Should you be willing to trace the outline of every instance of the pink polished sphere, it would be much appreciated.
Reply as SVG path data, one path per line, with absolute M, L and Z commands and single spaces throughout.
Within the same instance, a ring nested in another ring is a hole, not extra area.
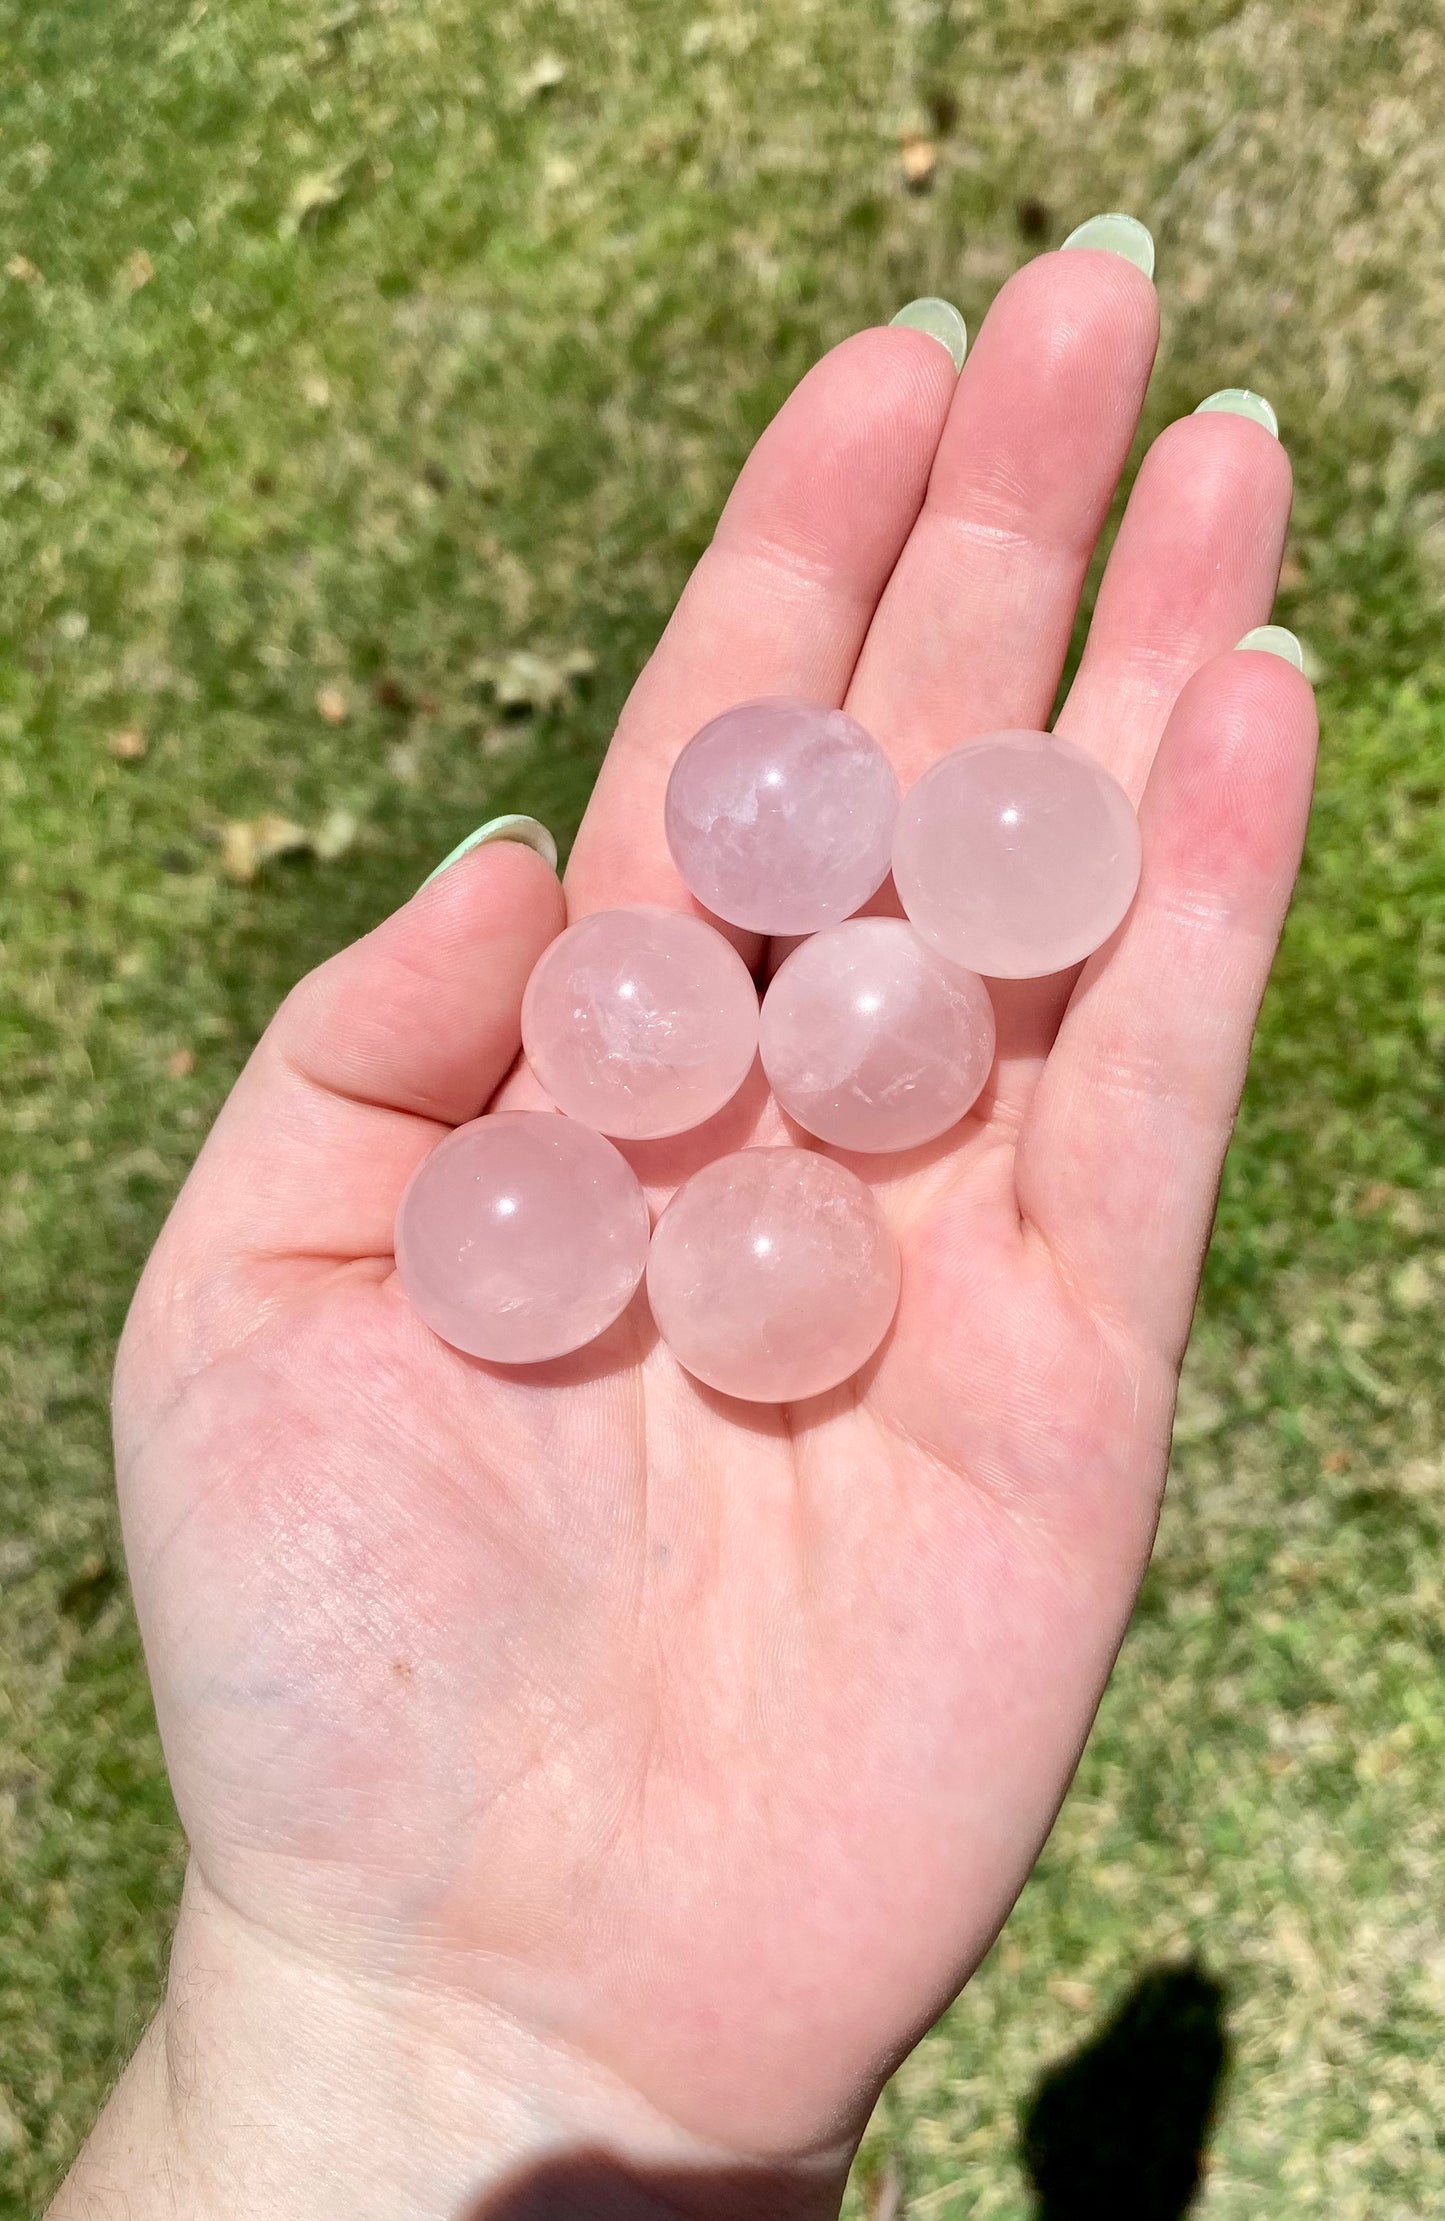
M 1141 847 L 1137 819 L 1125 791 L 1100 765 L 1071 743 L 1039 732 L 1006 730 L 962 745 L 932 765 L 908 792 L 901 810 L 892 858 L 895 883 L 903 909 L 924 939 L 949 960 L 989 977 L 1027 978 L 1055 973 L 1087 957 L 1109 937 L 1127 913 L 1140 877 Z
M 721 1157 L 694 1175 L 676 1194 L 655 1229 L 647 1270 L 648 1294 L 657 1328 L 678 1362 L 705 1384 L 732 1396 L 756 1402 L 793 1402 L 822 1392 L 849 1378 L 876 1351 L 896 1311 L 901 1274 L 897 1246 L 868 1188 L 849 1170 L 825 1156 L 795 1148 L 756 1148 Z
M 783 963 L 763 999 L 760 1045 L 764 1069 L 779 1104 L 810 1133 L 837 1146 L 860 1151 L 899 1151 L 929 1141 L 954 1126 L 975 1101 L 991 1069 L 995 1044 L 995 1013 L 981 978 L 938 957 L 905 920 L 879 917 L 850 920 L 804 941 Z
M 541 956 L 526 987 L 521 1019 L 524 1047 L 533 1071 L 559 1109 L 610 1135 L 633 1139 L 674 1135 L 698 1125 L 722 1108 L 743 1084 L 756 1054 L 759 1017 L 757 990 L 746 966 L 732 944 L 702 919 L 653 905 L 594 912 L 566 930 Z
M 572 1352 L 594 1339 L 624 1311 L 643 1276 L 649 1237 L 649 1212 L 636 1176 L 613 1145 L 591 1129 L 551 1113 L 510 1112 L 484 1116 L 454 1131 L 423 1161 L 402 1198 L 395 1230 L 395 1259 L 403 1288 L 416 1311 L 443 1340 L 474 1356 L 502 1363 L 531 1363 Z
M 669 849 L 688 888 L 710 911 L 732 924 L 771 936 L 804 933 L 839 922 L 867 901 L 887 875 L 899 800 L 898 780 L 880 746 L 863 727 L 840 710 L 798 701 L 761 700 L 729 709 L 699 731 L 676 759 L 667 790 L 664 823 Z

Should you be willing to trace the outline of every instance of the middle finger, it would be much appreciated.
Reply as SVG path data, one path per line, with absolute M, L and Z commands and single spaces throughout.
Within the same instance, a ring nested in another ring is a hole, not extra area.
M 957 387 L 934 461 L 924 505 L 889 580 L 855 671 L 846 707 L 885 743 L 906 785 L 940 754 L 975 734 L 1013 726 L 1039 728 L 1050 714 L 1085 575 L 1134 435 L 1157 344 L 1159 307 L 1152 283 L 1122 256 L 1099 250 L 1073 250 L 1043 256 L 1014 275 L 993 303 Z

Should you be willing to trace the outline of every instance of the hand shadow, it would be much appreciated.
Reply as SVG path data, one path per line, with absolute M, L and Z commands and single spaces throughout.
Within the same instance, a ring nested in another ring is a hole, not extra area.
M 1022 2157 L 1037 2200 L 1036 2221 L 1180 2221 L 1194 2203 L 1230 2052 L 1223 2019 L 1224 1991 L 1195 1963 L 1153 1970 L 1142 1977 L 1104 2029 L 1044 2076 L 1027 2107 L 1022 2126 Z
M 631 2168 L 600 2151 L 583 2150 L 544 2161 L 503 2183 L 457 2217 L 457 2221 L 826 2221 L 837 2212 L 836 2182 L 829 2170 L 722 2167 L 700 2170 L 672 2167 Z

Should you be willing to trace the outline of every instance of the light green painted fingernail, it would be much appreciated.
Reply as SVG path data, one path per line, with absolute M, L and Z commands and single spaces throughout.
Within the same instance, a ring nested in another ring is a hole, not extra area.
M 1285 627 L 1273 624 L 1268 624 L 1251 629 L 1236 645 L 1238 649 L 1263 651 L 1277 655 L 1302 672 L 1304 667 L 1304 651 L 1301 643 L 1295 634 Z
M 1131 216 L 1118 211 L 1094 216 L 1077 226 L 1062 243 L 1062 250 L 1081 248 L 1108 251 L 1119 255 L 1133 264 L 1152 280 L 1155 268 L 1155 248 L 1152 235 L 1144 224 Z
M 939 297 L 922 297 L 909 303 L 892 317 L 891 324 L 920 331 L 937 340 L 948 350 L 956 371 L 961 371 L 966 356 L 968 341 L 967 328 L 962 314 L 953 304 Z
M 1266 398 L 1248 389 L 1223 389 L 1207 397 L 1198 404 L 1194 413 L 1233 413 L 1249 419 L 1259 424 L 1278 439 L 1279 425 L 1275 410 Z
M 557 867 L 558 855 L 555 841 L 546 827 L 532 817 L 519 814 L 505 814 L 486 822 L 461 841 L 435 868 L 422 884 L 426 886 L 458 860 L 478 847 L 500 841 L 515 841 L 532 848 L 555 871 Z

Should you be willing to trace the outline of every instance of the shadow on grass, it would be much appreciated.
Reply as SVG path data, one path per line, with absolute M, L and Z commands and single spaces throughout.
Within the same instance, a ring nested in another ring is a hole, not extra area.
M 1023 2161 L 1037 2198 L 1036 2221 L 1180 2221 L 1193 2205 L 1230 2051 L 1223 2018 L 1224 1992 L 1196 1963 L 1152 1970 L 1137 1983 L 1105 2029 L 1044 2076 L 1025 2113 L 1022 2132 Z

